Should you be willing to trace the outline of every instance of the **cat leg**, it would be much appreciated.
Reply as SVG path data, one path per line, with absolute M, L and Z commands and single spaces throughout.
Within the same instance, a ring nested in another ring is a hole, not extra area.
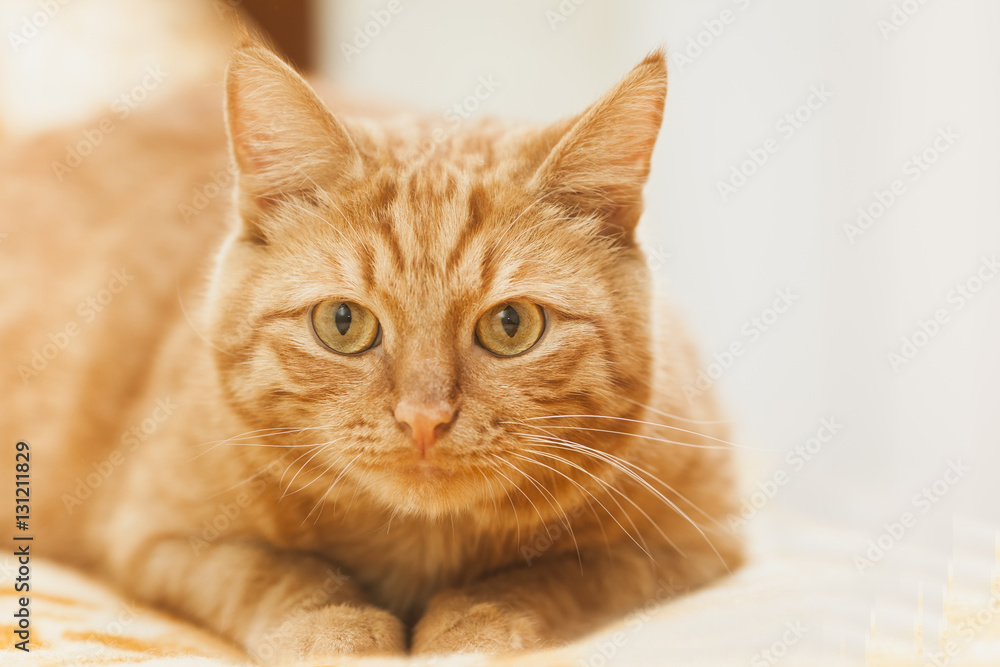
M 191 546 L 185 538 L 161 538 L 136 552 L 119 576 L 132 592 L 150 604 L 169 609 L 241 645 L 253 658 L 266 663 L 309 656 L 355 654 L 397 654 L 405 652 L 405 628 L 394 615 L 367 602 L 362 591 L 332 564 L 314 555 L 278 550 L 264 544 L 236 540 Z
M 656 560 L 638 550 L 624 547 L 612 547 L 611 552 L 597 550 L 567 553 L 504 571 L 462 588 L 445 590 L 434 596 L 414 631 L 413 648 L 414 653 L 444 653 L 455 652 L 502 653 L 539 648 L 568 641 L 649 603 L 659 603 L 716 577 L 728 567 L 718 559 L 712 567 L 701 554 L 697 559 L 683 558 L 674 551 L 666 555 L 656 554 Z

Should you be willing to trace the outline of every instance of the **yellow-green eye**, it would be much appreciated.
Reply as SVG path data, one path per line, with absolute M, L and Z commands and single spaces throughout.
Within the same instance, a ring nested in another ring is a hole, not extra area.
M 500 356 L 512 356 L 520 354 L 528 350 L 538 341 L 545 327 L 545 316 L 540 306 L 524 301 L 511 301 L 496 305 L 487 311 L 476 323 L 476 336 L 480 345 L 489 351 Z
M 370 310 L 353 302 L 336 300 L 328 300 L 314 306 L 311 316 L 313 330 L 322 343 L 335 352 L 346 355 L 359 354 L 373 347 L 379 341 L 380 324 Z

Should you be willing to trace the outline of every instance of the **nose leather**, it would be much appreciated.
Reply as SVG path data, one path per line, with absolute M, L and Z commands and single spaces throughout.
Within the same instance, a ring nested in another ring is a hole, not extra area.
M 401 424 L 424 457 L 427 451 L 448 428 L 454 420 L 455 410 L 452 406 L 443 401 L 427 401 L 404 399 L 399 402 L 394 411 L 395 418 Z

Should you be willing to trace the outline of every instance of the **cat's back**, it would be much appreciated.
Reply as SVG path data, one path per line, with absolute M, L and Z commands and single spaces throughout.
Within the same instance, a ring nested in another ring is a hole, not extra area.
M 14 443 L 21 438 L 31 443 L 31 477 L 40 481 L 32 503 L 33 524 L 62 536 L 68 515 L 58 493 L 84 483 L 79 495 L 100 484 L 108 468 L 99 466 L 129 425 L 123 424 L 162 339 L 185 317 L 180 302 L 196 299 L 213 252 L 226 225 L 229 174 L 219 88 L 204 87 L 139 113 L 114 110 L 79 127 L 50 133 L 25 141 L 0 143 L 0 285 L 0 344 L 5 362 L 0 370 L 0 436 L 5 455 L 0 456 L 0 471 L 6 485 L 13 471 Z

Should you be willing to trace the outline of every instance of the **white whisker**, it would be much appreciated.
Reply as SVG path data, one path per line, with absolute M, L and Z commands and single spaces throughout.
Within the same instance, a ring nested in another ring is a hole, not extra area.
M 612 485 L 581 466 L 569 460 L 550 453 L 537 451 L 528 449 L 527 451 L 536 455 L 557 460 L 590 476 L 609 491 L 615 492 L 634 507 L 659 533 L 669 544 L 683 556 L 684 552 L 665 534 L 660 526 L 632 499 L 626 494 Z M 643 540 L 643 550 L 655 563 L 655 558 L 648 552 L 648 547 L 640 532 L 629 514 L 613 495 L 609 494 L 609 498 L 614 502 L 625 517 Z M 609 511 L 609 515 L 631 538 L 630 534 Z
M 321 509 L 316 518 L 316 523 L 318 523 L 322 510 L 321 508 L 326 499 L 358 458 L 362 457 L 363 451 L 354 457 L 340 472 L 331 484 L 325 493 L 324 493 L 305 517 L 300 525 L 304 525 L 311 515 L 318 509 Z
M 644 488 L 669 506 L 688 522 L 703 538 L 724 566 L 728 567 L 725 560 L 718 551 L 711 539 L 707 536 L 701 526 L 673 502 L 656 489 L 646 480 L 636 473 L 625 466 L 623 460 L 606 452 L 602 452 L 570 441 L 563 441 L 557 444 L 542 436 L 526 434 L 519 434 L 527 437 L 549 441 L 550 445 L 581 453 L 585 453 L 602 460 L 615 467 L 638 483 Z
M 731 420 L 702 420 L 685 417 L 666 412 L 627 397 L 625 399 L 633 404 L 653 412 L 670 419 L 696 424 L 703 424 L 707 425 L 714 424 L 723 424 L 730 423 Z
M 574 543 L 581 569 L 582 571 L 582 558 L 577 540 L 568 516 L 556 498 L 529 474 L 508 461 L 503 461 L 520 474 L 536 488 L 552 509 L 554 513 L 563 515 L 560 521 L 564 526 L 571 537 Z M 546 522 L 543 519 L 543 527 L 547 530 Z
M 636 433 L 631 433 L 607 429 L 600 429 L 588 427 L 549 424 L 549 428 L 557 428 L 571 430 L 577 430 L 635 437 L 642 439 L 681 446 L 703 449 L 725 449 L 732 447 L 755 451 L 771 452 L 772 450 L 741 445 L 703 434 L 678 427 L 637 420 L 608 416 L 595 415 L 559 415 L 555 416 L 527 418 L 529 420 L 553 419 L 562 417 L 571 418 L 599 418 L 617 420 L 665 428 L 670 428 L 721 443 L 720 445 L 702 445 Z M 507 424 L 515 424 L 518 422 L 501 422 Z M 520 425 L 528 425 L 520 422 Z
M 303 465 L 302 465 L 289 482 L 278 502 L 288 496 L 297 493 L 309 487 L 318 477 L 305 486 L 295 491 L 290 491 L 295 481 L 313 459 L 321 453 L 330 445 L 346 438 L 342 437 L 316 445 L 316 450 Z M 288 469 L 296 462 L 301 459 L 305 454 L 296 459 L 286 470 L 282 475 L 279 481 L 279 487 Z M 310 453 L 307 450 L 306 454 Z
M 614 502 L 636 532 L 644 544 L 638 545 L 635 539 L 615 518 L 609 511 L 608 513 L 631 539 L 655 562 L 655 558 L 649 553 L 647 545 L 641 531 L 637 527 L 630 514 L 626 511 L 618 500 L 613 494 L 609 494 L 610 500 Z M 595 475 L 590 471 L 570 461 L 566 461 L 567 464 L 579 470 L 594 479 L 600 485 L 616 491 L 609 483 Z M 563 440 L 543 428 L 521 422 L 517 424 L 545 432 L 554 441 L 559 441 L 574 444 L 570 441 Z M 531 438 L 537 441 L 543 437 L 536 434 L 524 434 L 516 432 L 512 435 Z M 642 511 L 631 499 L 620 493 L 627 500 L 638 509 Z M 671 544 L 673 544 L 667 536 L 660 531 L 662 536 Z M 650 518 L 650 521 L 659 532 L 659 528 Z M 606 512 L 609 510 L 602 505 Z

